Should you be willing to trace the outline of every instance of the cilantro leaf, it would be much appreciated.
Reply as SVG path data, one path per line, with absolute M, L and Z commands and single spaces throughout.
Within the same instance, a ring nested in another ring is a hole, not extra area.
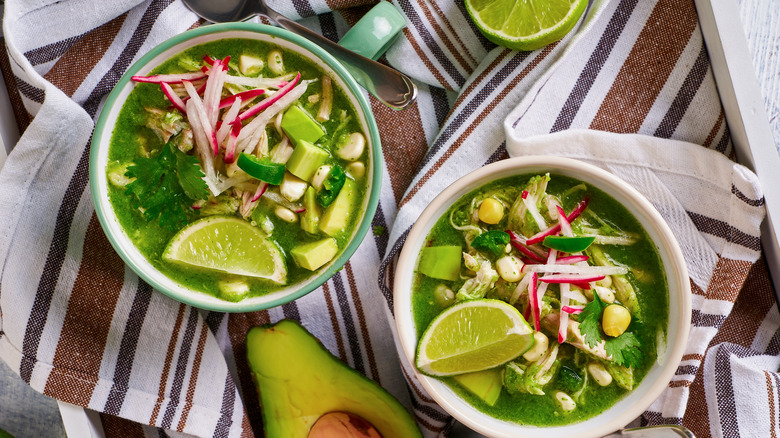
M 611 356 L 614 362 L 618 365 L 622 365 L 631 368 L 635 368 L 641 365 L 643 357 L 638 338 L 632 332 L 626 332 L 617 337 L 611 338 L 607 337 L 605 345 L 607 354 Z
M 625 332 L 617 337 L 604 336 L 601 326 L 600 321 L 604 309 L 607 305 L 600 299 L 597 293 L 594 293 L 594 300 L 585 306 L 579 316 L 579 327 L 585 341 L 590 348 L 594 347 L 602 341 L 605 341 L 605 348 L 607 353 L 615 364 L 633 368 L 640 366 L 643 360 L 643 355 L 640 349 L 641 344 L 638 338 L 631 332 Z M 635 329 L 641 326 L 641 321 L 635 319 L 631 327 Z
M 604 307 L 604 303 L 600 299 L 597 293 L 594 293 L 594 300 L 585 306 L 579 316 L 580 330 L 586 342 L 589 347 L 595 347 L 603 338 L 600 329 L 600 318 Z
M 136 179 L 127 185 L 125 194 L 134 195 L 133 207 L 143 209 L 143 214 L 148 223 L 158 218 L 160 226 L 174 232 L 187 222 L 188 218 L 185 212 L 193 200 L 207 198 L 208 192 L 205 183 L 201 178 L 202 186 L 193 180 L 203 175 L 199 168 L 194 170 L 193 164 L 197 164 L 197 158 L 188 156 L 178 151 L 170 143 L 165 145 L 159 154 L 155 157 L 150 158 L 140 157 L 135 159 L 132 165 L 128 166 L 125 176 Z
M 209 196 L 209 190 L 207 185 L 203 178 L 204 174 L 201 169 L 199 161 L 195 156 L 188 155 L 180 151 L 176 148 L 173 148 L 176 156 L 176 172 L 179 183 L 187 196 L 194 200 L 207 199 Z

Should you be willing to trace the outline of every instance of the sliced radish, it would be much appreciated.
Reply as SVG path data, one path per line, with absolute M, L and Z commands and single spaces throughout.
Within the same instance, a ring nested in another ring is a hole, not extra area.
M 569 306 L 569 291 L 570 285 L 565 283 L 560 285 L 561 297 L 561 309 L 558 334 L 558 340 L 559 344 L 565 343 L 567 336 L 569 318 L 569 314 L 562 309 Z
M 528 287 L 529 297 L 529 305 L 530 307 L 534 325 L 536 331 L 540 331 L 540 313 L 538 297 L 537 274 L 532 272 Z
M 561 229 L 561 225 L 559 223 L 542 231 L 527 239 L 526 245 L 532 245 L 543 241 L 546 236 L 557 234 Z M 589 203 L 589 197 L 586 196 L 568 216 L 566 216 L 566 220 L 570 223 L 582 213 Z
M 255 89 L 251 90 L 245 91 L 225 98 L 220 101 L 219 106 L 220 109 L 226 108 L 233 105 L 234 101 L 237 99 L 241 99 L 245 101 L 261 95 L 265 93 L 265 89 Z
M 548 283 L 581 283 L 604 280 L 605 276 L 603 275 L 593 276 L 570 274 L 554 274 L 552 275 L 548 275 L 541 278 L 540 281 Z
M 228 143 L 225 153 L 225 157 L 224 159 L 227 164 L 231 163 L 235 160 L 235 156 L 237 139 L 243 125 L 237 120 L 228 126 L 232 126 L 230 133 L 230 137 Z
M 572 282 L 571 284 L 580 288 L 580 289 L 587 290 L 591 290 L 592 288 L 591 284 L 589 283 Z
M 529 193 L 527 190 L 523 190 L 521 196 L 522 199 L 526 199 L 528 197 Z
M 520 281 L 517 285 L 512 295 L 509 300 L 509 303 L 514 305 L 519 299 L 523 292 L 526 292 L 528 288 L 528 284 L 531 278 L 531 275 L 525 275 Z
M 556 206 L 558 213 L 558 219 L 561 230 L 561 234 L 564 236 L 573 237 L 573 234 L 570 222 L 568 220 L 564 211 L 560 206 Z
M 544 259 L 532 251 L 528 248 L 521 242 L 520 237 L 516 233 L 511 230 L 505 230 L 510 236 L 510 244 L 519 251 L 528 257 L 532 261 L 535 263 L 547 263 Z
M 522 198 L 522 201 L 538 226 L 542 230 L 547 228 L 547 224 L 545 220 L 542 216 L 534 200 L 528 197 L 524 197 L 526 198 Z
M 217 120 L 221 95 L 225 79 L 224 79 L 227 74 L 225 70 L 226 62 L 228 58 L 224 60 L 215 60 L 214 65 L 207 81 L 203 99 L 203 105 L 208 116 L 210 126 L 214 128 Z
M 577 314 L 582 312 L 583 308 L 582 306 L 562 306 L 561 309 L 562 311 L 567 313 L 570 314 Z
M 554 249 L 550 249 L 546 263 L 546 265 L 551 266 L 556 264 L 557 255 L 558 251 Z
M 255 115 L 269 107 L 285 95 L 291 91 L 300 80 L 300 73 L 298 73 L 293 80 L 282 88 L 276 93 L 253 106 L 238 116 L 241 121 L 243 121 Z
M 558 257 L 555 264 L 573 264 L 582 262 L 586 262 L 590 258 L 585 255 L 574 255 L 570 256 Z
M 172 88 L 169 84 L 165 82 L 160 83 L 162 91 L 169 100 L 173 106 L 186 115 L 186 108 L 184 103 L 178 95 L 174 92 Z
M 217 140 L 219 144 L 223 143 L 225 139 L 231 131 L 231 124 L 234 122 L 241 124 L 237 119 L 237 115 L 240 110 L 241 105 L 242 101 L 241 98 L 237 98 L 234 102 L 230 109 L 224 114 L 221 124 L 219 120 L 217 123 L 219 126 L 217 129 Z
M 229 75 L 226 75 L 225 82 L 231 84 L 251 87 L 256 88 L 281 88 L 290 84 L 287 82 L 295 77 L 294 72 L 286 75 L 274 78 L 248 77 L 241 77 Z M 300 72 L 296 75 L 300 76 Z
M 628 273 L 627 268 L 620 266 L 589 266 L 554 264 L 548 264 L 543 265 L 539 264 L 530 265 L 523 268 L 525 272 L 551 273 L 570 274 L 574 274 L 586 276 L 607 275 L 623 275 Z
M 191 73 L 171 74 L 164 74 L 148 76 L 132 76 L 132 80 L 136 82 L 151 83 L 160 83 L 164 82 L 169 83 L 180 83 L 183 81 L 192 81 L 204 78 L 207 76 L 201 72 L 189 72 Z
M 195 111 L 194 113 L 188 113 L 188 117 L 190 120 L 190 124 L 193 125 L 192 121 L 194 119 L 199 119 L 199 125 L 206 138 L 210 141 L 214 157 L 219 153 L 219 145 L 216 141 L 216 135 L 209 122 L 208 117 L 202 102 L 193 85 L 187 81 L 183 81 L 184 84 L 191 99 L 187 103 L 188 107 L 191 102 Z M 195 131 L 195 127 L 193 126 L 193 131 Z
M 225 190 L 218 187 L 218 181 L 214 169 L 213 158 L 209 149 L 210 147 L 208 139 L 200 123 L 200 119 L 197 115 L 195 98 L 186 103 L 186 108 L 190 116 L 188 117 L 198 149 L 198 154 L 201 159 L 201 165 L 205 174 L 204 178 L 213 196 L 217 196 Z
M 253 196 L 251 200 L 251 202 L 255 202 L 262 197 L 265 192 L 266 192 L 268 185 L 269 184 L 264 182 L 262 183 L 261 183 Z
M 245 126 L 239 137 L 239 141 L 248 141 L 251 147 L 260 139 L 260 135 L 264 130 L 267 124 L 279 113 L 291 105 L 305 93 L 310 81 L 300 81 L 300 83 L 275 102 L 260 113 Z M 247 149 L 248 147 L 239 142 L 239 148 Z M 255 106 L 262 104 L 261 102 Z M 250 109 L 246 111 L 251 111 L 251 107 Z

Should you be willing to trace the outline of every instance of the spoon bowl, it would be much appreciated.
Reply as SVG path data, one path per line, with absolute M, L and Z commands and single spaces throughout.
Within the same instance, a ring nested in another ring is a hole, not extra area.
M 315 43 L 338 59 L 360 85 L 390 108 L 398 110 L 405 108 L 415 101 L 417 94 L 417 88 L 410 78 L 394 69 L 342 46 L 314 32 L 270 8 L 264 0 L 224 0 L 217 2 L 210 0 L 183 0 L 184 4 L 200 17 L 215 23 L 247 20 L 255 16 L 263 16 L 288 30 L 304 37 Z M 375 38 L 381 48 L 386 48 L 388 44 L 388 37 L 391 41 L 404 25 L 399 26 L 389 26 L 388 30 L 372 29 L 361 33 L 370 41 Z M 403 16 L 392 6 L 383 1 L 368 14 L 380 15 L 385 19 L 382 23 L 396 23 L 403 22 Z M 356 26 L 371 28 L 374 20 L 361 20 Z M 379 37 L 370 37 L 372 35 L 382 35 Z

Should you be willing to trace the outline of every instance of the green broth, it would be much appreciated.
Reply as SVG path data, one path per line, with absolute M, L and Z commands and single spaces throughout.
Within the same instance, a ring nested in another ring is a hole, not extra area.
M 170 278 L 187 287 L 218 296 L 218 281 L 232 277 L 219 272 L 179 266 L 163 261 L 161 256 L 167 244 L 176 232 L 161 228 L 156 221 L 147 222 L 138 210 L 133 208 L 124 188 L 109 183 L 108 195 L 120 224 L 140 251 L 152 265 Z M 120 111 L 112 136 L 108 155 L 109 169 L 128 164 L 140 156 L 155 156 L 164 146 L 163 141 L 146 126 L 147 115 L 145 109 L 150 107 L 168 110 L 170 104 L 157 84 L 137 83 Z M 231 55 L 231 74 L 236 74 L 235 69 L 240 55 L 249 55 L 265 60 L 271 50 L 280 50 L 283 55 L 285 73 L 300 71 L 302 80 L 318 79 L 325 75 L 324 71 L 301 55 L 269 43 L 245 39 L 227 39 L 208 43 L 190 48 L 176 55 L 153 70 L 152 74 L 179 73 L 192 70 L 192 65 L 200 65 L 204 55 L 221 59 Z M 323 234 L 311 235 L 302 230 L 299 222 L 288 223 L 273 215 L 274 203 L 261 199 L 258 209 L 263 208 L 275 227 L 271 237 L 284 251 L 288 270 L 286 285 L 279 285 L 263 279 L 245 278 L 250 287 L 249 296 L 260 296 L 303 281 L 317 273 L 298 267 L 288 253 L 296 245 L 317 241 L 327 236 Z M 317 144 L 332 153 L 324 164 L 338 164 L 343 167 L 349 164 L 331 152 L 337 140 L 337 133 L 362 132 L 358 114 L 344 91 L 333 81 L 333 101 L 330 119 L 320 123 L 326 134 Z M 367 175 L 356 179 L 357 195 L 352 205 L 353 209 L 346 228 L 334 236 L 341 254 L 358 224 L 367 193 Z M 297 102 L 311 114 L 316 113 L 319 103 L 309 101 L 308 97 L 322 92 L 322 81 L 318 80 L 309 84 L 304 95 Z M 266 131 L 269 138 L 269 148 L 282 139 L 270 124 Z M 202 217 L 196 210 L 187 212 L 190 223 Z M 359 160 L 370 166 L 370 155 L 367 148 Z M 261 73 L 268 78 L 274 76 L 266 67 Z
M 645 273 L 641 278 L 629 277 L 637 295 L 642 323 L 642 329 L 637 331 L 645 357 L 641 367 L 634 370 L 635 388 L 656 360 L 657 330 L 665 331 L 668 318 L 668 291 L 665 277 L 656 247 L 636 219 L 621 205 L 608 195 L 587 184 L 587 191 L 576 191 L 561 199 L 565 211 L 570 212 L 586 192 L 590 198 L 588 208 L 619 229 L 641 236 L 637 242 L 629 246 L 599 245 L 603 252 L 616 262 L 630 266 L 632 270 Z M 534 395 L 523 393 L 511 395 L 504 389 L 493 407 L 489 405 L 450 378 L 441 379 L 461 397 L 479 410 L 493 417 L 522 424 L 543 426 L 575 423 L 592 417 L 609 408 L 629 392 L 613 383 L 603 388 L 592 383 L 585 389 L 575 410 L 567 413 L 563 412 L 552 394 L 557 389 L 555 378 L 544 388 L 546 395 Z M 521 175 L 495 181 L 473 191 L 456 202 L 436 223 L 427 237 L 426 246 L 455 245 L 466 247 L 463 233 L 453 228 L 449 219 L 451 212 L 467 206 L 475 196 L 506 187 L 525 187 L 532 175 Z M 445 308 L 437 304 L 434 293 L 437 285 L 445 284 L 456 292 L 461 281 L 453 282 L 431 278 L 415 272 L 412 297 L 412 308 L 418 339 L 433 319 Z M 552 175 L 546 193 L 560 195 L 570 188 L 583 183 L 574 179 L 558 175 Z M 506 217 L 500 223 L 488 228 L 502 230 L 506 229 Z M 560 347 L 573 352 L 574 347 L 564 344 Z M 557 286 L 550 286 L 550 290 L 556 290 Z

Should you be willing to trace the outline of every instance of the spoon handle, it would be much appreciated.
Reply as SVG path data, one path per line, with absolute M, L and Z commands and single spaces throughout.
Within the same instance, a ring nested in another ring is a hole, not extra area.
M 625 429 L 606 436 L 605 438 L 617 438 L 621 437 L 628 438 L 695 438 L 694 434 L 688 429 L 682 426 L 672 425 L 660 425 L 662 426 L 639 427 L 637 428 Z
M 353 52 L 293 21 L 278 13 L 260 2 L 263 10 L 259 13 L 266 16 L 281 26 L 314 42 L 339 60 L 356 81 L 360 85 L 390 108 L 400 110 L 411 104 L 416 99 L 417 89 L 410 78 L 394 69 Z

